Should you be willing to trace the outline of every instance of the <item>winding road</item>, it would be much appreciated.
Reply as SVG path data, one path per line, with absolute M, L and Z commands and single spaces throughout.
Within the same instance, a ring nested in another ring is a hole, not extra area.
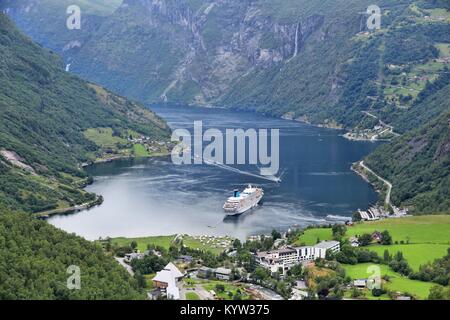
M 392 206 L 390 201 L 392 188 L 392 184 L 390 182 L 378 175 L 372 170 L 364 164 L 364 161 L 360 161 L 359 164 L 360 166 L 372 174 L 380 180 L 387 185 L 388 189 L 386 194 L 385 203 L 387 205 Z

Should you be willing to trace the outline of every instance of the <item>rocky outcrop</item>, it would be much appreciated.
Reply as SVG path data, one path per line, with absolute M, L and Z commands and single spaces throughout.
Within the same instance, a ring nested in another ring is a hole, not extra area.
M 325 17 L 318 15 L 313 15 L 293 23 L 281 23 L 270 17 L 264 16 L 256 4 L 251 2 L 245 4 L 228 0 L 206 1 L 199 7 L 193 7 L 191 2 L 183 0 L 126 0 L 117 14 L 137 8 L 144 16 L 144 28 L 163 30 L 169 37 L 171 33 L 180 36 L 179 28 L 183 30 L 183 41 L 173 44 L 178 50 L 185 52 L 185 56 L 179 60 L 172 68 L 171 74 L 166 86 L 159 95 L 162 101 L 171 101 L 171 92 L 176 91 L 183 91 L 188 83 L 196 83 L 198 90 L 191 103 L 202 104 L 212 103 L 222 95 L 236 80 L 258 69 L 270 68 L 296 57 L 300 54 L 305 43 L 312 34 L 321 28 Z
M 288 22 L 278 19 L 264 11 L 259 1 L 215 0 L 196 1 L 182 0 L 125 0 L 112 16 L 105 18 L 82 14 L 82 31 L 72 32 L 55 27 L 64 23 L 65 16 L 54 22 L 55 26 L 46 25 L 35 27 L 41 23 L 34 0 L 27 0 L 21 5 L 11 5 L 6 9 L 26 32 L 43 45 L 59 52 L 70 66 L 70 70 L 88 79 L 102 84 L 122 94 L 147 102 L 177 102 L 208 105 L 219 101 L 239 79 L 258 71 L 279 67 L 301 54 L 310 37 L 316 33 L 320 34 L 325 17 L 317 14 L 292 19 Z M 146 60 L 142 59 L 144 55 L 152 56 Z

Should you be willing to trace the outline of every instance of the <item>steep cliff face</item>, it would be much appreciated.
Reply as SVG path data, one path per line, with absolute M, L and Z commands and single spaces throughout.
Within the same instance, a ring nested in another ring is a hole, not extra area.
M 207 104 L 218 102 L 236 80 L 256 69 L 267 69 L 297 56 L 310 36 L 320 28 L 324 20 L 323 16 L 314 15 L 294 23 L 281 23 L 267 16 L 262 16 L 257 2 L 245 1 L 204 1 L 198 2 L 182 0 L 142 0 L 136 1 L 126 0 L 112 17 L 85 46 L 74 58 L 73 70 L 127 94 L 148 102 L 168 101 Z M 127 52 L 127 59 L 137 64 L 117 63 L 117 52 L 104 52 L 100 46 L 105 42 L 113 42 L 117 48 L 134 47 L 134 52 Z M 126 76 L 133 68 L 142 77 L 149 79 L 146 86 L 142 87 L 141 80 Z M 114 76 L 109 80 L 97 73 L 99 69 L 106 70 Z M 95 60 L 95 65 L 90 64 L 88 60 L 96 52 L 100 61 Z M 133 40 L 125 39 L 119 30 L 127 30 Z M 119 84 L 124 80 L 129 81 L 128 88 Z M 112 29 L 121 35 L 112 35 Z M 145 70 L 145 75 L 136 69 Z M 141 57 L 149 57 L 145 62 Z M 89 70 L 96 70 L 95 74 Z
M 287 22 L 273 17 L 264 11 L 260 1 L 210 0 L 125 0 L 113 15 L 104 18 L 85 10 L 81 3 L 82 15 L 82 30 L 66 30 L 65 25 L 64 3 L 59 3 L 59 14 L 52 25 L 37 31 L 42 19 L 54 10 L 53 6 L 39 4 L 35 1 L 28 0 L 19 5 L 11 3 L 3 5 L 2 9 L 8 12 L 24 30 L 39 42 L 63 55 L 71 71 L 116 90 L 123 94 L 148 102 L 174 102 L 199 104 L 203 105 L 221 103 L 223 97 L 237 80 L 258 70 L 267 70 L 278 66 L 300 55 L 309 38 L 320 30 L 324 23 L 324 15 L 316 14 L 296 17 Z
M 433 0 L 380 0 L 378 4 L 382 10 L 382 30 L 367 32 L 366 21 L 368 17 L 366 10 L 373 0 L 116 0 L 115 11 L 105 4 L 107 0 L 25 0 L 21 1 L 3 0 L 0 7 L 16 20 L 20 27 L 40 43 L 62 54 L 70 71 L 108 87 L 120 93 L 147 103 L 171 102 L 183 104 L 214 105 L 255 110 L 264 113 L 317 123 L 339 124 L 348 128 L 354 128 L 360 124 L 369 109 L 391 124 L 400 115 L 410 111 L 401 103 L 415 100 L 394 86 L 400 81 L 405 82 L 395 68 L 406 66 L 418 68 L 428 59 L 438 58 L 435 46 L 448 42 L 448 24 L 439 17 L 427 19 L 436 5 Z M 68 4 L 78 4 L 82 11 L 82 30 L 68 30 L 65 26 L 67 17 L 66 8 Z M 401 46 L 403 42 L 411 47 L 407 51 Z M 412 84 L 408 93 L 418 89 Z M 407 78 L 412 79 L 416 75 L 411 72 Z M 436 75 L 428 74 L 428 78 L 434 79 Z

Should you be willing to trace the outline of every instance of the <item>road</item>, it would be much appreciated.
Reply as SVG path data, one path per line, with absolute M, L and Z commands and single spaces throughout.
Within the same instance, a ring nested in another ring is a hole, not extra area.
M 364 164 L 364 161 L 360 161 L 359 163 L 361 167 L 362 167 L 366 170 L 372 174 L 380 180 L 387 185 L 388 189 L 386 194 L 385 203 L 387 205 L 391 206 L 390 198 L 391 198 L 392 185 L 390 182 L 376 174 L 376 173 Z
M 247 287 L 247 291 L 251 292 L 252 294 L 262 300 L 283 300 L 285 299 L 275 292 L 271 290 L 255 284 L 249 284 Z
M 131 276 L 134 276 L 134 271 L 133 273 L 132 267 L 124 262 L 124 258 L 121 258 L 115 257 L 115 259 L 120 265 L 124 267 Z
M 371 113 L 368 111 L 363 111 L 361 112 L 368 116 L 373 118 L 379 120 L 379 123 L 384 127 L 390 128 L 389 129 L 391 134 L 398 136 L 399 134 L 394 132 L 394 127 L 390 125 L 387 124 L 380 119 L 375 115 Z M 382 132 L 384 133 L 386 130 Z M 377 135 L 381 135 L 381 132 L 380 134 Z

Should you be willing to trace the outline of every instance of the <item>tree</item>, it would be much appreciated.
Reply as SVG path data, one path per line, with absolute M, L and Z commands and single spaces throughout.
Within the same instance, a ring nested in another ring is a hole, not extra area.
M 408 263 L 404 258 L 402 252 L 398 251 L 394 258 L 389 264 L 390 267 L 393 271 L 398 272 L 403 275 L 408 276 L 412 273 L 412 270 Z
M 237 250 L 240 250 L 242 247 L 241 241 L 239 239 L 235 239 L 233 242 L 233 248 Z
M 142 288 L 146 288 L 147 286 L 146 280 L 144 276 L 138 271 L 134 274 L 134 278 L 136 279 L 138 286 Z
M 303 272 L 301 263 L 297 265 L 294 265 L 289 271 L 291 275 L 297 278 L 299 278 L 301 277 Z
M 137 242 L 133 240 L 130 245 L 130 246 L 133 250 L 134 251 L 137 247 L 138 246 Z
M 289 298 L 291 294 L 291 290 L 290 286 L 287 285 L 287 283 L 281 280 L 279 281 L 278 281 L 275 288 L 276 292 L 285 298 Z
M 370 234 L 364 234 L 359 237 L 358 236 L 358 240 L 359 246 L 368 246 L 372 241 L 372 235 Z
M 428 298 L 430 300 L 450 300 L 450 290 L 449 288 L 445 288 L 441 286 L 433 286 L 430 290 L 430 292 Z
M 390 262 L 392 258 L 388 250 L 386 249 L 385 251 L 384 249 L 383 260 L 385 263 L 389 263 Z
M 257 281 L 260 282 L 264 281 L 270 277 L 269 271 L 264 268 L 260 267 L 257 267 L 254 272 L 253 272 L 251 277 Z
M 375 297 L 379 297 L 384 294 L 388 292 L 382 288 L 375 288 L 373 289 L 372 290 L 372 295 Z
M 222 284 L 216 284 L 215 288 L 216 290 L 216 292 L 221 293 L 225 291 L 225 286 Z
M 362 296 L 363 295 L 362 291 L 356 288 L 352 288 L 351 293 L 351 297 L 354 298 L 358 298 Z
M 362 220 L 361 216 L 359 212 L 354 212 L 352 215 L 352 221 L 354 222 L 358 222 Z
M 330 261 L 334 260 L 335 258 L 335 254 L 334 252 L 330 250 L 326 250 L 325 256 L 325 260 Z
M 392 245 L 392 238 L 388 231 L 386 230 L 381 233 L 381 244 L 384 245 Z
M 276 241 L 277 239 L 281 239 L 282 236 L 281 233 L 274 229 L 273 229 L 271 234 L 272 236 L 273 241 Z
M 347 230 L 347 227 L 344 225 L 340 224 L 336 224 L 332 226 L 332 230 L 333 238 L 338 241 L 340 241 L 343 237 L 345 234 Z

